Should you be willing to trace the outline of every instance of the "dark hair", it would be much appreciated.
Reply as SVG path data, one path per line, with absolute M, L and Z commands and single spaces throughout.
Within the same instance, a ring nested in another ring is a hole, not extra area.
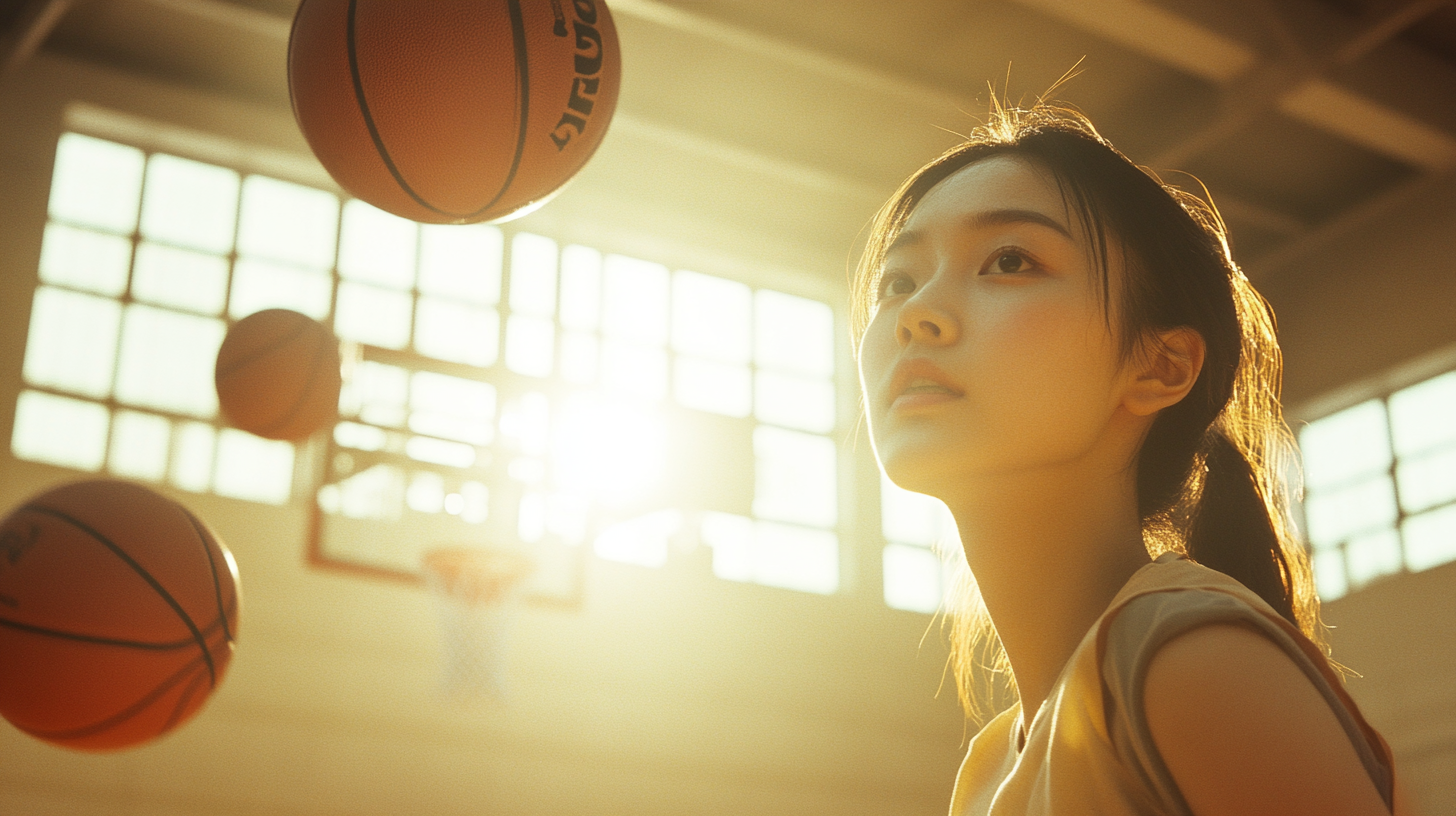
M 1289 521 L 1289 495 L 1284 473 L 1294 461 L 1293 439 L 1282 419 L 1278 395 L 1281 364 L 1272 311 L 1232 260 L 1223 223 L 1209 202 L 1166 184 L 1122 155 L 1078 112 L 1041 103 L 1026 111 L 993 103 L 991 119 L 956 146 L 911 175 L 878 214 L 852 288 L 855 334 L 861 336 L 873 313 L 873 290 L 888 248 L 919 201 L 933 187 L 962 168 L 993 155 L 1012 154 L 1037 163 L 1053 173 L 1069 206 L 1079 217 L 1101 276 L 1101 295 L 1109 326 L 1116 328 L 1124 360 L 1145 352 L 1159 330 L 1187 327 L 1199 332 L 1207 345 L 1203 367 L 1190 393 L 1155 418 L 1137 456 L 1137 498 L 1149 553 L 1177 550 L 1240 581 L 1318 644 L 1323 640 L 1308 558 Z M 963 702 L 972 715 L 981 713 L 974 676 L 987 668 L 1011 682 L 1004 659 L 966 569 L 960 608 L 951 609 L 952 657 Z M 1112 302 L 1111 257 L 1124 258 L 1121 297 Z

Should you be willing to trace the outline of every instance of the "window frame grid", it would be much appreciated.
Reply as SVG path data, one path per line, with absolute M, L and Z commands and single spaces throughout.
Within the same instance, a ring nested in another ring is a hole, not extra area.
M 1390 399 L 1397 392 L 1420 384 L 1450 372 L 1436 372 L 1398 388 L 1389 388 L 1369 399 L 1377 401 L 1384 416 L 1385 441 L 1390 451 L 1390 461 L 1383 471 L 1373 470 L 1350 477 L 1344 481 L 1313 492 L 1317 494 L 1331 492 L 1379 474 L 1390 480 L 1396 515 L 1388 526 L 1373 526 L 1346 533 L 1338 542 L 1322 547 L 1316 546 L 1309 536 L 1309 528 L 1307 502 L 1310 490 L 1305 487 L 1305 495 L 1298 504 L 1302 541 L 1311 559 L 1320 554 L 1339 553 L 1344 591 L 1337 596 L 1321 599 L 1327 602 L 1348 596 L 1376 583 L 1396 576 L 1413 574 L 1422 570 L 1410 570 L 1405 528 L 1408 518 L 1436 512 L 1456 506 L 1456 497 L 1426 507 L 1415 513 L 1408 512 L 1402 499 L 1398 471 L 1403 459 L 1396 446 L 1393 416 L 1390 407 Z M 1349 544 L 1355 539 L 1387 530 L 1393 531 L 1398 538 L 1400 549 L 1400 566 L 1398 570 L 1369 577 L 1358 583 L 1353 580 L 1350 564 Z M 1326 413 L 1306 424 L 1312 424 L 1361 404 L 1362 400 Z M 1446 449 L 1456 443 L 1429 449 L 1425 453 Z
M 126 285 L 115 295 L 88 290 L 71 281 L 43 280 L 38 262 L 33 294 L 45 287 L 104 299 L 116 304 L 120 315 L 117 346 L 111 361 L 106 397 L 94 398 L 53 386 L 32 383 L 22 375 L 19 395 L 28 391 L 102 406 L 108 417 L 98 473 L 110 474 L 116 419 L 123 411 L 154 415 L 165 420 L 174 437 L 183 423 L 200 423 L 212 429 L 212 472 L 200 492 L 230 498 L 215 491 L 221 433 L 230 427 L 219 409 L 206 418 L 175 409 L 136 405 L 117 399 L 116 388 L 121 369 L 121 333 L 129 307 L 139 304 L 173 313 L 219 321 L 226 332 L 241 319 L 232 317 L 239 262 L 248 259 L 272 263 L 269 258 L 240 251 L 246 181 L 253 176 L 300 186 L 328 194 L 338 202 L 330 266 L 308 269 L 329 275 L 327 313 L 318 321 L 333 331 L 338 314 L 340 288 L 346 279 L 340 270 L 345 205 L 353 198 L 338 190 L 320 186 L 317 180 L 295 181 L 288 172 L 278 175 L 265 169 L 192 156 L 187 151 L 152 145 L 71 125 L 60 132 L 57 144 L 69 133 L 135 148 L 141 155 L 141 177 L 137 186 L 136 217 L 126 234 L 47 212 L 44 227 L 54 224 L 126 240 Z M 565 248 L 577 242 L 556 240 L 557 282 L 552 313 L 553 339 L 551 374 L 538 378 L 512 371 L 505 362 L 510 297 L 513 238 L 524 229 L 502 229 L 500 292 L 495 304 L 469 304 L 496 310 L 496 361 L 484 367 L 438 359 L 415 350 L 416 321 L 423 292 L 418 271 L 424 242 L 417 238 L 414 252 L 416 273 L 409 288 L 397 290 L 410 296 L 410 338 L 402 349 L 390 349 L 349 341 L 358 351 L 358 358 L 403 365 L 408 371 L 431 371 L 488 383 L 498 391 L 497 413 L 492 422 L 499 423 L 499 409 L 515 396 L 530 391 L 546 393 L 554 410 L 565 395 L 602 388 L 601 349 L 608 337 L 601 319 L 590 333 L 597 341 L 597 374 L 591 387 L 568 382 L 560 369 L 564 335 L 580 328 L 568 328 L 561 318 L 560 266 Z M 238 183 L 231 215 L 232 239 L 226 253 L 178 245 L 162 238 L 152 239 L 143 232 L 153 156 L 165 155 L 224 169 L 237 174 Z M 754 352 L 743 365 L 748 377 L 748 412 L 739 418 L 680 403 L 674 391 L 677 360 L 712 360 L 675 349 L 672 342 L 673 301 L 671 294 L 677 267 L 666 266 L 669 277 L 668 316 L 669 333 L 660 345 L 666 360 L 665 393 L 657 402 L 681 411 L 714 415 L 743 425 L 749 439 L 759 425 L 827 438 L 833 446 L 836 464 L 832 489 L 839 509 L 834 524 L 826 528 L 806 527 L 832 535 L 837 542 L 836 567 L 841 592 L 845 567 L 845 532 L 852 524 L 843 476 L 847 453 L 839 432 L 842 427 L 840 337 L 833 333 L 834 365 L 825 379 L 832 394 L 833 422 L 828 430 L 790 428 L 757 418 L 758 372 L 776 370 L 763 367 Z M 208 313 L 170 304 L 157 304 L 135 297 L 138 256 L 146 243 L 207 255 L 226 263 L 225 285 L 217 311 Z M 310 503 L 307 561 L 316 565 L 375 573 L 392 571 L 336 562 L 317 550 L 321 509 L 317 498 L 334 453 L 342 452 L 332 433 L 342 417 L 323 434 L 327 441 L 320 447 L 317 438 L 293 443 L 293 467 L 285 505 L 304 499 Z M 750 302 L 756 303 L 757 292 L 765 290 L 819 302 L 829 308 L 831 328 L 838 328 L 839 319 L 832 302 L 728 277 L 722 278 L 748 287 Z M 173 484 L 178 449 L 169 445 L 162 474 L 154 481 L 191 492 L 200 490 Z M 492 455 L 487 482 L 491 485 L 514 482 L 504 470 L 510 456 Z M 759 316 L 752 308 L 747 329 L 751 343 Z M 612 253 L 588 243 L 587 248 L 599 252 L 603 261 Z M 322 463 L 308 453 L 321 447 L 325 455 Z M 747 516 L 756 523 L 775 521 L 760 518 L 749 511 Z M 498 426 L 496 440 L 479 448 L 494 448 L 500 443 Z M 423 464 L 400 454 L 400 459 L 417 467 Z M 71 469 L 75 467 L 37 460 L 40 464 Z M 418 574 L 398 577 L 419 580 Z M 752 480 L 749 494 L 757 488 Z

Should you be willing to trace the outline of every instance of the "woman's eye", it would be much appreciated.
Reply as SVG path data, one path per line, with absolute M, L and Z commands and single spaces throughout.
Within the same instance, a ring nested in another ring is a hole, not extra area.
M 901 274 L 887 275 L 881 280 L 879 288 L 879 296 L 883 298 L 893 296 L 907 295 L 913 292 L 915 288 L 915 283 L 910 277 Z
M 1028 265 L 1024 256 L 1015 252 L 1003 252 L 998 255 L 993 264 L 994 271 L 1000 273 L 1014 273 L 1024 271 Z

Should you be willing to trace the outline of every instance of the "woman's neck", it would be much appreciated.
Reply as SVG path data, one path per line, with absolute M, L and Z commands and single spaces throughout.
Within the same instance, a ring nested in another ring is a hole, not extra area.
M 1009 660 L 1022 702 L 1023 724 L 1029 726 L 1079 642 L 1133 573 L 1149 562 L 1137 510 L 1135 476 L 1129 467 L 1111 465 L 1112 457 L 1093 457 L 1083 461 L 1012 474 L 997 474 L 994 479 L 968 481 L 960 495 L 945 497 L 956 519 L 971 570 Z

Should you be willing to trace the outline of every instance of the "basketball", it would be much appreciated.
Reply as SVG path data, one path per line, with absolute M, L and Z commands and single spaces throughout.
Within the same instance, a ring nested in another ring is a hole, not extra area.
M 381 209 L 412 220 L 431 223 L 498 221 L 525 214 L 545 203 L 589 160 L 604 136 L 616 105 L 620 82 L 620 52 L 613 20 L 602 0 L 302 0 L 294 19 L 289 45 L 288 76 L 294 115 L 311 149 L 336 181 L 349 193 Z
M 197 517 L 177 503 L 132 483 L 101 480 L 70 484 L 36 496 L 0 522 L 0 713 L 19 729 L 50 743 L 81 750 L 108 750 L 140 745 L 173 729 L 194 715 L 222 680 L 230 661 L 238 623 L 238 571 L 228 550 Z
M 336 419 L 341 385 L 340 358 L 337 340 L 325 326 L 300 313 L 284 309 L 270 309 L 252 314 L 232 326 L 219 349 L 215 371 L 215 381 L 220 407 L 227 420 L 236 427 L 270 440 L 302 440 Z

